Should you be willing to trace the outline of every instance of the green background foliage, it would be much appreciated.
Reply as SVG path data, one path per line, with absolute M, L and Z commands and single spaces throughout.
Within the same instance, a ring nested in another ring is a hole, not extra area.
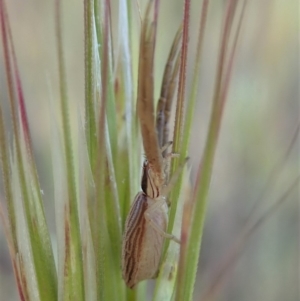
M 213 167 L 208 206 L 194 295 L 194 300 L 205 300 L 203 294 L 210 286 L 218 268 L 244 227 L 253 207 L 257 206 L 252 216 L 253 220 L 259 218 L 284 192 L 299 174 L 299 143 L 286 156 L 286 152 L 299 121 L 299 78 L 298 61 L 299 39 L 297 1 L 257 1 L 248 3 L 240 35 Z M 10 0 L 7 5 L 26 103 L 32 139 L 34 156 L 41 186 L 46 218 L 56 263 L 60 260 L 56 247 L 62 234 L 57 231 L 56 217 L 63 216 L 53 205 L 63 196 L 57 194 L 57 185 L 68 169 L 56 170 L 52 167 L 51 150 L 62 150 L 63 141 L 52 142 L 62 127 L 60 112 L 60 95 L 58 71 L 57 44 L 55 30 L 55 7 L 53 1 L 41 1 L 29 0 L 25 2 Z M 297 190 L 293 190 L 284 204 L 255 234 L 246 240 L 244 252 L 238 262 L 228 274 L 220 295 L 215 300 L 296 300 L 298 292 L 298 274 L 299 218 Z M 62 27 L 70 126 L 74 153 L 75 171 L 79 174 L 84 170 L 87 158 L 82 142 L 86 133 L 81 131 L 80 123 L 83 119 L 84 101 L 86 96 L 84 62 L 84 22 L 83 3 L 79 1 L 62 1 Z M 198 166 L 204 150 L 215 86 L 216 73 L 224 8 L 223 1 L 210 0 L 207 22 L 202 50 L 198 92 L 194 113 L 189 151 L 191 172 L 191 184 L 195 182 Z M 108 86 L 108 114 L 115 123 L 109 129 L 118 133 L 118 140 L 114 140 L 115 135 L 110 135 L 111 161 L 115 166 L 120 205 L 120 216 L 123 224 L 130 201 L 140 188 L 139 177 L 142 159 L 141 141 L 134 140 L 128 153 L 124 150 L 123 156 L 117 157 L 117 150 L 124 149 L 126 129 L 122 120 L 113 120 L 125 110 L 118 98 L 114 109 L 110 104 L 113 89 L 124 89 L 120 81 L 119 86 Z M 170 46 L 183 14 L 183 2 L 168 0 L 161 3 L 158 21 L 155 63 L 155 100 L 159 97 L 161 81 Z M 6 241 L 1 226 L 0 237 L 0 295 L 3 300 L 17 300 L 17 292 Z M 201 10 L 199 1 L 192 1 L 187 68 L 186 95 L 191 91 L 199 19 Z M 133 2 L 130 13 L 133 90 L 137 89 L 137 71 L 140 22 L 138 8 Z M 3 55 L 0 57 L 0 97 L 9 143 L 13 143 L 5 75 Z M 111 1 L 113 48 L 118 50 L 118 1 Z M 117 270 L 119 266 L 113 266 L 120 247 L 117 242 L 112 257 L 99 262 L 106 276 L 110 273 L 111 266 Z M 120 234 L 119 226 L 111 219 L 107 219 L 110 228 L 102 233 L 115 237 Z M 150 279 L 149 286 L 142 284 L 137 294 L 152 293 L 154 281 Z M 90 180 L 78 177 L 75 181 L 78 186 L 78 196 L 85 198 L 80 181 Z M 116 287 L 125 294 L 123 283 L 117 282 L 108 284 Z M 113 216 L 116 209 L 111 203 L 105 214 Z M 125 176 L 130 168 L 135 180 L 131 183 Z M 88 285 L 91 295 L 97 284 L 97 280 L 92 281 Z M 5 204 L 3 186 L 1 182 L 0 191 L 1 204 Z M 53 162 L 58 167 L 63 160 L 58 155 Z M 116 199 L 112 192 L 106 191 L 106 198 Z M 119 50 L 114 51 L 114 61 L 121 57 Z M 106 181 L 100 175 L 99 188 Z M 93 224 L 100 228 L 105 217 L 100 217 L 99 225 Z M 93 266 L 94 262 L 88 258 L 88 265 Z M 141 11 L 145 6 L 145 1 L 141 2 Z M 132 128 L 134 138 L 138 130 Z M 95 171 L 83 172 L 90 176 Z M 100 251 L 107 246 L 99 245 Z M 128 298 L 133 298 L 132 293 L 128 293 Z M 91 151 L 96 145 L 89 145 Z M 284 164 L 278 164 L 284 157 Z

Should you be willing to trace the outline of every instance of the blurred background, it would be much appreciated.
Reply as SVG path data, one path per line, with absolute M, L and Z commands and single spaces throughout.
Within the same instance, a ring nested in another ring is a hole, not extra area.
M 299 158 L 300 145 L 298 137 L 288 157 L 286 153 L 299 122 L 299 2 L 295 0 L 255 0 L 248 3 L 240 37 L 215 160 L 208 207 L 194 299 L 201 301 L 201 294 L 214 282 L 214 275 L 243 229 L 254 204 L 256 209 L 251 216 L 255 222 L 265 211 L 283 195 L 300 173 Z M 47 220 L 55 243 L 55 228 L 53 200 L 53 184 L 49 140 L 49 102 L 58 99 L 58 76 L 54 24 L 54 1 L 6 0 L 24 90 L 41 184 L 43 188 Z M 216 300 L 246 301 L 250 300 L 279 301 L 294 301 L 299 299 L 299 184 L 276 212 L 271 215 L 244 244 L 244 250 L 238 261 L 228 272 Z M 192 182 L 195 176 L 204 145 L 212 98 L 225 0 L 210 0 L 203 50 L 197 109 L 195 115 L 190 152 L 192 167 Z M 83 1 L 64 1 L 64 49 L 67 71 L 69 100 L 75 104 L 84 97 Z M 155 89 L 158 98 L 163 70 L 171 43 L 182 17 L 183 1 L 163 0 L 161 6 L 159 18 L 155 77 L 157 83 Z M 0 227 L 0 300 L 18 300 L 15 283 L 4 233 Z M 187 87 L 189 91 L 193 67 L 201 1 L 192 1 Z M 139 27 L 139 19 L 136 1 L 132 1 L 133 27 L 133 46 L 134 66 L 137 67 Z M 0 66 L 0 97 L 5 110 L 9 112 L 2 52 L 1 47 Z M 117 41 L 117 0 L 112 0 L 113 30 Z M 4 201 L 3 189 L 0 185 L 0 199 Z M 285 163 L 274 170 L 283 157 Z M 7 125 L 10 117 L 8 112 L 5 116 Z M 271 185 L 266 186 L 271 175 Z M 143 9 L 145 1 L 140 2 Z

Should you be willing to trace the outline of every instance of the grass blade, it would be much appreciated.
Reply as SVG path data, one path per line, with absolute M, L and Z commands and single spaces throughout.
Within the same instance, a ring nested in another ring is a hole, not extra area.
M 201 242 L 209 188 L 215 151 L 217 145 L 218 137 L 226 95 L 221 93 L 228 88 L 222 85 L 222 81 L 224 77 L 224 68 L 230 31 L 233 20 L 237 2 L 234 0 L 228 3 L 225 20 L 219 57 L 217 78 L 216 81 L 215 92 L 209 126 L 208 134 L 202 160 L 198 172 L 195 189 L 193 193 L 192 202 L 193 206 L 192 219 L 190 223 L 187 238 L 185 235 L 187 229 L 182 228 L 182 240 L 183 240 L 180 257 L 178 283 L 180 283 L 177 290 L 176 300 L 191 300 L 194 286 Z M 227 80 L 227 85 L 230 83 Z
M 161 264 L 158 278 L 156 284 L 154 294 L 153 301 L 167 301 L 172 300 L 172 297 L 176 291 L 176 280 L 177 276 L 179 255 L 180 249 L 180 245 L 174 242 L 169 242 L 168 248 Z M 184 208 L 184 203 L 189 201 L 191 191 L 190 180 L 189 182 L 190 174 L 190 170 L 186 166 L 182 173 L 182 180 L 183 178 L 182 186 L 178 200 L 175 221 L 172 234 L 180 238 L 182 216 Z
M 96 140 L 94 137 L 96 133 L 95 98 L 94 91 L 95 81 L 95 77 L 94 64 L 96 63 L 94 59 L 94 0 L 84 0 L 84 25 L 85 33 L 84 31 L 85 43 L 84 42 L 85 50 L 85 60 L 84 58 L 85 66 L 85 118 L 86 124 L 85 128 L 86 132 L 86 136 L 91 166 L 95 165 L 97 145 L 96 144 Z
M 64 64 L 63 53 L 61 17 L 61 4 L 59 0 L 57 0 L 55 4 L 56 14 L 56 26 L 57 44 L 59 68 L 60 98 L 63 133 L 63 141 L 67 174 L 67 202 L 64 211 L 65 246 L 64 279 L 64 300 L 84 300 L 84 286 L 83 277 L 82 254 L 82 248 L 80 232 L 77 202 L 77 190 L 75 181 L 75 177 L 71 133 L 69 121 L 69 115 L 66 79 Z
M 56 289 L 57 285 L 56 278 L 56 274 L 48 230 L 45 219 L 44 212 L 38 180 L 35 166 L 33 162 L 30 141 L 30 137 L 23 94 L 20 79 L 13 48 L 12 38 L 9 27 L 4 1 L 0 1 L 0 10 L 1 26 L 7 79 L 11 109 L 13 126 L 13 135 L 14 139 L 19 179 L 23 198 L 22 199 L 25 212 L 24 221 L 28 228 L 29 239 L 27 242 L 32 249 L 33 265 L 32 270 L 36 273 L 38 290 L 40 295 L 45 300 L 50 300 L 56 297 Z M 10 62 L 9 43 L 12 50 L 12 57 L 15 69 L 15 75 L 17 83 L 17 88 L 19 99 L 19 107 L 16 108 L 13 89 L 13 74 Z M 20 133 L 19 122 L 17 113 L 20 109 L 21 122 L 22 128 Z M 25 143 L 26 147 L 22 144 Z M 47 263 L 45 268 L 45 262 Z

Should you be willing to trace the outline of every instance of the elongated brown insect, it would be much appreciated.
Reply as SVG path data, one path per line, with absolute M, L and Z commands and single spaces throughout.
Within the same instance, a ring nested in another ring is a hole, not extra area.
M 154 24 L 149 22 L 147 18 L 150 8 L 150 4 L 147 9 L 141 32 L 139 70 L 137 111 L 140 123 L 146 159 L 143 166 L 141 185 L 142 191 L 137 194 L 131 208 L 126 220 L 122 249 L 122 275 L 127 287 L 132 288 L 139 282 L 146 279 L 155 278 L 157 274 L 161 256 L 164 238 L 169 238 L 180 244 L 179 240 L 171 234 L 166 233 L 168 221 L 168 207 L 165 199 L 178 174 L 182 168 L 173 176 L 169 184 L 165 185 L 166 177 L 165 172 L 168 160 L 173 157 L 173 154 L 162 155 L 166 149 L 172 143 L 166 143 L 167 130 L 169 119 L 168 115 L 170 111 L 171 102 L 169 98 L 173 97 L 175 78 L 178 71 L 177 65 L 178 57 L 174 68 L 173 63 L 178 47 L 181 33 L 177 34 L 167 63 L 163 81 L 163 87 L 157 111 L 163 119 L 157 117 L 155 125 L 154 111 L 153 90 L 153 64 L 155 39 Z M 163 141 L 166 146 L 162 146 Z

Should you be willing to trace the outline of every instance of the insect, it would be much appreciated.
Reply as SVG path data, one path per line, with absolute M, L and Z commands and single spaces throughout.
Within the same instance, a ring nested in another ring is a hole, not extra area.
M 168 207 L 166 202 L 166 198 L 171 186 L 178 175 L 179 171 L 173 176 L 168 185 L 166 185 L 168 160 L 177 155 L 170 153 L 164 154 L 166 150 L 172 143 L 165 143 L 168 132 L 169 114 L 174 91 L 174 85 L 178 70 L 179 55 L 176 55 L 181 35 L 181 28 L 177 33 L 166 65 L 160 99 L 158 105 L 156 123 L 154 118 L 153 83 L 153 65 L 155 38 L 155 27 L 154 23 L 149 22 L 147 18 L 150 8 L 150 4 L 146 10 L 145 19 L 143 22 L 141 33 L 139 67 L 138 94 L 137 111 L 140 123 L 144 149 L 147 158 L 144 162 L 143 166 L 141 184 L 142 191 L 137 194 L 132 205 L 126 220 L 122 249 L 122 275 L 125 282 L 129 288 L 133 288 L 139 282 L 146 279 L 156 278 L 159 266 L 163 244 L 165 238 L 171 239 L 180 244 L 180 240 L 173 235 L 166 233 L 168 221 Z M 173 65 L 174 58 L 176 57 L 175 68 Z
M 157 191 L 152 182 L 151 176 L 149 176 L 149 162 L 146 160 L 143 167 L 142 184 L 143 191 L 138 193 L 134 201 L 126 221 L 122 254 L 123 277 L 128 287 L 133 288 L 139 281 L 156 277 L 161 255 L 164 238 L 172 239 L 179 243 L 180 241 L 172 235 L 165 232 L 168 222 L 168 207 L 165 199 L 164 192 Z

